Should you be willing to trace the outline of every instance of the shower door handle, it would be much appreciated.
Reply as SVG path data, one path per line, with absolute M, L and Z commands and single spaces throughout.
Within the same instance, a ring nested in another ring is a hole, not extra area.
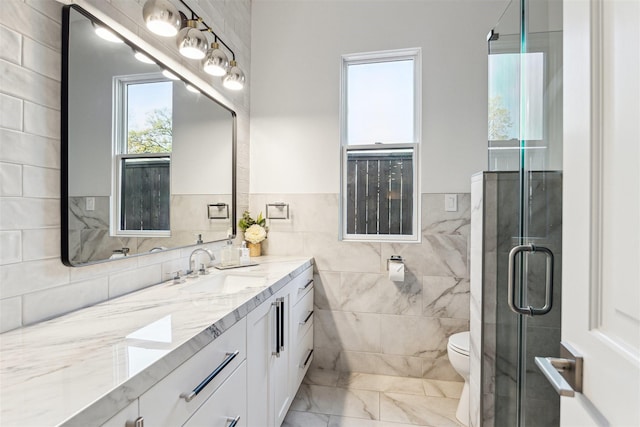
M 543 315 L 551 311 L 553 303 L 553 284 L 554 256 L 552 251 L 548 248 L 531 244 L 519 245 L 512 248 L 509 254 L 508 275 L 508 303 L 511 310 L 517 313 L 530 316 Z M 515 265 L 517 255 L 522 252 L 541 252 L 545 254 L 546 258 L 545 303 L 543 307 L 539 308 L 535 308 L 531 306 L 523 307 L 519 306 L 516 301 L 516 270 Z

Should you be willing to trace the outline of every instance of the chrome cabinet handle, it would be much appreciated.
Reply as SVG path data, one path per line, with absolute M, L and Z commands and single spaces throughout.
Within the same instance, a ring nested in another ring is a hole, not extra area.
M 311 357 L 314 351 L 313 349 L 310 349 L 308 354 L 303 364 L 301 365 L 300 366 L 301 369 L 304 369 L 307 365 L 308 364 Z
M 275 349 L 272 353 L 272 356 L 280 357 L 280 300 L 278 299 L 272 303 L 272 306 L 275 307 Z
M 140 416 L 136 420 L 132 421 L 126 421 L 125 423 L 125 427 L 144 427 L 144 418 Z
M 313 285 L 314 280 L 312 279 L 310 279 L 305 285 L 305 286 L 298 289 L 302 290 L 306 290 L 312 283 Z
M 235 427 L 238 423 L 240 419 L 240 416 L 236 416 L 235 418 L 227 418 L 227 421 L 231 423 L 227 426 L 230 427 Z
M 304 321 L 298 323 L 301 325 L 305 325 L 313 315 L 314 313 L 313 309 L 312 311 L 310 311 L 304 320 Z
M 519 245 L 512 248 L 509 254 L 508 273 L 508 304 L 512 311 L 521 314 L 531 316 L 548 314 L 551 311 L 553 303 L 553 282 L 554 256 L 552 251 L 545 247 L 530 244 L 526 245 Z M 543 307 L 539 308 L 535 308 L 531 306 L 525 307 L 519 306 L 516 301 L 516 273 L 515 262 L 516 256 L 521 252 L 541 252 L 545 254 L 546 258 L 546 272 L 545 295 L 545 303 Z
M 222 363 L 197 386 L 190 392 L 181 394 L 179 398 L 183 398 L 186 402 L 190 402 L 196 396 L 223 370 L 239 353 L 239 350 L 237 350 L 232 353 L 226 353 L 226 356 Z

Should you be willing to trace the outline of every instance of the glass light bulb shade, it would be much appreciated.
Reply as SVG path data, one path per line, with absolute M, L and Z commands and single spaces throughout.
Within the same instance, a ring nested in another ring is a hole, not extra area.
M 104 27 L 99 25 L 95 25 L 95 33 L 100 37 L 105 40 L 115 43 L 124 43 L 122 39 L 121 39 L 110 30 Z
M 165 37 L 171 37 L 176 35 L 180 29 L 182 24 L 182 18 L 178 10 L 173 4 L 166 0 L 147 0 L 143 7 L 143 18 L 146 25 L 149 30 L 158 35 Z
M 192 24 L 180 30 L 178 34 L 177 44 L 180 54 L 191 59 L 203 59 L 207 51 L 208 44 L 206 38 L 201 31 L 193 27 Z M 189 21 L 189 23 L 196 22 L 194 21 Z
M 185 84 L 187 90 L 193 93 L 199 94 L 201 92 L 190 84 Z
M 236 91 L 244 88 L 245 76 L 241 69 L 237 66 L 235 61 L 230 61 L 231 68 L 226 75 L 222 78 L 223 82 L 223 86 L 228 89 Z
M 179 80 L 179 77 L 178 77 L 166 69 L 162 71 L 162 74 L 166 77 L 171 80 Z
M 134 56 L 138 61 L 149 64 L 155 64 L 155 61 L 154 61 L 150 58 L 144 54 L 136 51 L 134 55 Z
M 203 61 L 203 70 L 209 74 L 215 76 L 222 76 L 226 75 L 229 68 L 229 60 L 227 56 L 219 47 L 218 43 L 212 43 L 211 48 L 207 52 L 205 57 Z

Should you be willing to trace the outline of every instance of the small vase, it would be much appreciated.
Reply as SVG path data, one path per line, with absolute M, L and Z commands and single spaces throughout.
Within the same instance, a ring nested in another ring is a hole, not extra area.
M 247 242 L 247 245 L 249 249 L 249 253 L 250 257 L 257 257 L 261 256 L 261 243 L 253 243 Z

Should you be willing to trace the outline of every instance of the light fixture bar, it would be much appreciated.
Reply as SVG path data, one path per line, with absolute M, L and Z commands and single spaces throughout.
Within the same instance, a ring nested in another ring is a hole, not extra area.
M 143 10 L 143 19 L 151 31 L 161 36 L 171 36 L 176 35 L 173 30 L 177 30 L 177 46 L 181 55 L 191 59 L 202 60 L 201 67 L 206 73 L 222 78 L 222 83 L 225 88 L 238 91 L 244 88 L 246 79 L 244 73 L 238 66 L 235 53 L 225 41 L 216 34 L 210 26 L 183 0 L 178 1 L 191 13 L 191 19 L 188 19 L 186 14 L 181 11 L 169 0 L 146 0 Z M 205 34 L 206 32 L 213 34 L 214 42 L 210 44 Z M 220 43 L 232 56 L 230 62 L 226 53 L 219 48 Z
M 181 4 L 183 4 L 189 11 L 192 15 L 192 19 L 197 19 L 205 28 L 200 30 L 202 31 L 211 32 L 214 36 L 214 42 L 220 42 L 232 55 L 232 59 L 235 60 L 235 53 L 213 30 L 200 16 L 198 16 L 184 0 L 179 0 Z

